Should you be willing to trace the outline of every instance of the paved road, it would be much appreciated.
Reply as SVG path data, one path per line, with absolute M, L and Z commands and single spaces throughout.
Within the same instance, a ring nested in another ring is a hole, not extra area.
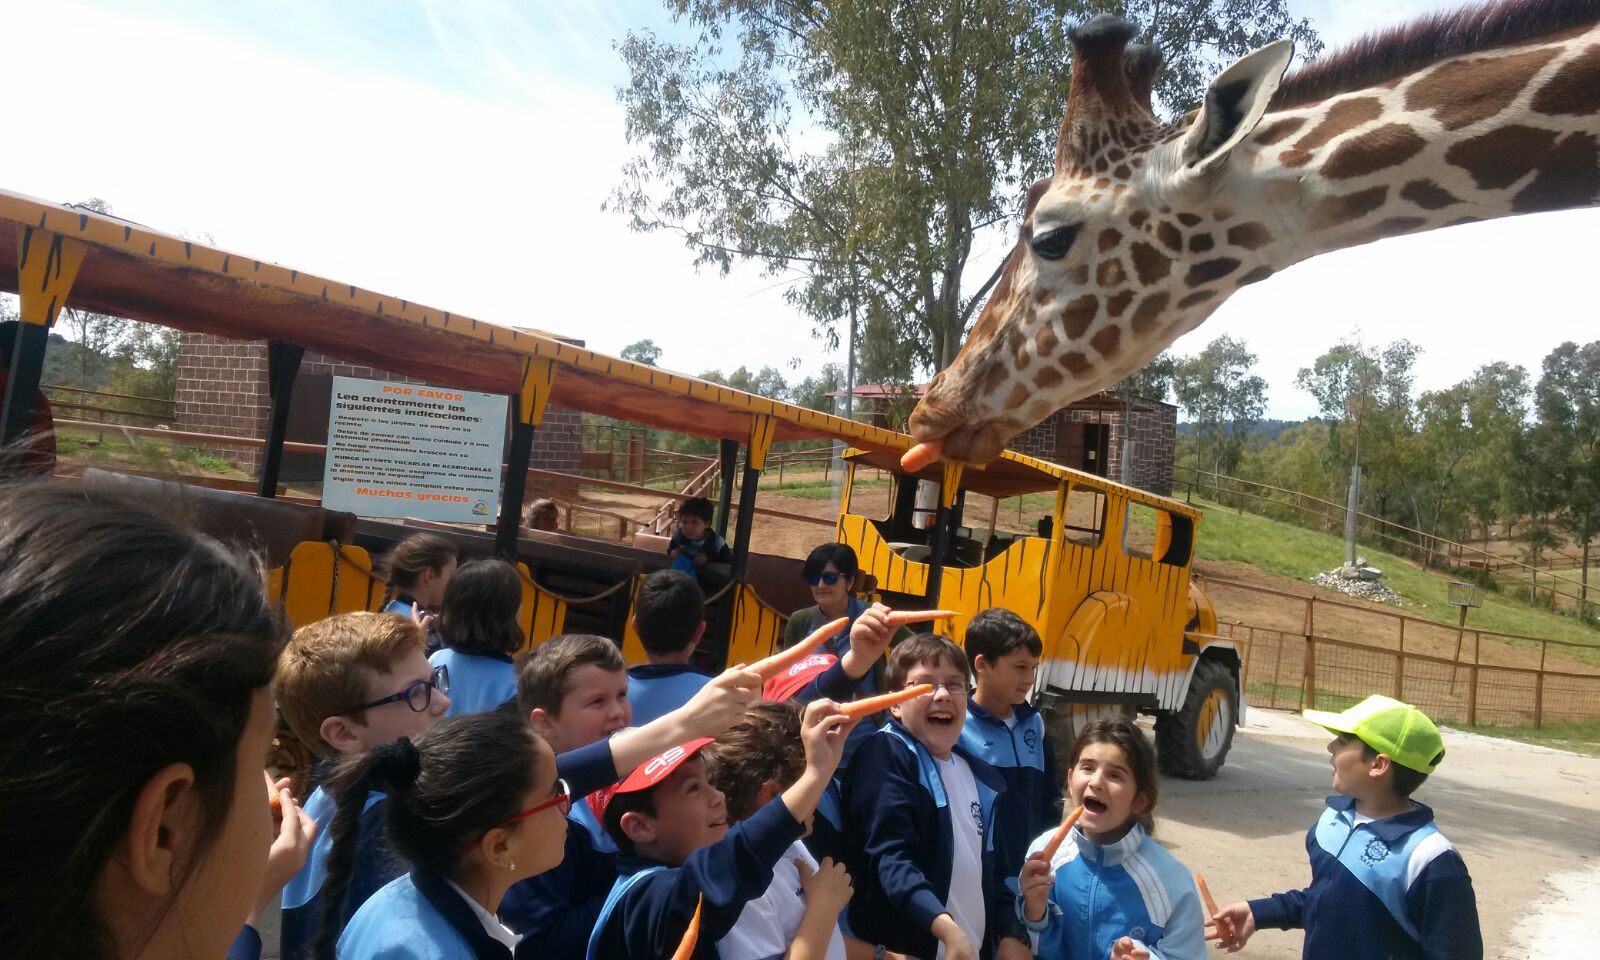
M 1600 896 L 1600 759 L 1446 729 L 1446 760 L 1415 797 L 1434 808 L 1441 830 L 1458 846 L 1473 877 L 1488 959 L 1517 960 L 1530 957 L 1600 955 L 1600 919 L 1590 907 Z M 1331 781 L 1326 732 L 1293 714 L 1252 709 L 1223 770 L 1210 782 L 1165 781 L 1156 814 L 1159 839 L 1192 869 L 1203 873 L 1220 903 L 1304 886 L 1310 880 L 1303 836 L 1322 808 Z M 1239 956 L 1289 960 L 1300 956 L 1299 932 L 1262 931 Z M 1558 939 L 1578 953 L 1544 951 Z

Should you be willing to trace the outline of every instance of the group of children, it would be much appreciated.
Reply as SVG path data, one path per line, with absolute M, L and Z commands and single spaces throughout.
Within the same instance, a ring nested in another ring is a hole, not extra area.
M 634 624 L 649 662 L 627 670 L 616 641 L 586 634 L 554 637 L 513 668 L 496 625 L 515 624 L 516 608 L 494 602 L 521 589 L 507 565 L 477 560 L 443 576 L 440 626 L 447 645 L 428 660 L 418 617 L 342 614 L 299 629 L 280 656 L 275 691 L 286 722 L 326 760 L 303 814 L 317 829 L 306 864 L 283 889 L 283 958 L 530 956 L 558 958 L 669 957 L 694 920 L 701 955 L 729 958 L 1202 958 L 1208 938 L 1237 951 L 1259 927 L 1307 927 L 1306 956 L 1481 956 L 1471 884 L 1460 858 L 1409 795 L 1443 755 L 1437 731 L 1416 709 L 1378 697 L 1343 715 L 1311 715 L 1334 732 L 1334 799 L 1311 835 L 1312 887 L 1205 914 L 1189 871 L 1151 837 L 1159 783 L 1151 742 L 1129 719 L 1091 723 L 1073 743 L 1063 781 L 1042 716 L 1028 704 L 1043 647 L 1033 628 L 1009 610 L 986 610 L 971 620 L 961 646 L 940 635 L 901 636 L 881 605 L 852 604 L 848 638 L 768 679 L 739 665 L 711 678 L 689 664 L 704 627 L 704 597 L 693 577 L 672 569 L 648 576 L 636 597 Z M 861 721 L 840 711 L 863 690 L 899 690 L 925 684 L 929 691 Z M 1048 843 L 1066 808 L 1082 811 L 1066 842 Z M 1352 922 L 1374 943 L 1351 947 Z

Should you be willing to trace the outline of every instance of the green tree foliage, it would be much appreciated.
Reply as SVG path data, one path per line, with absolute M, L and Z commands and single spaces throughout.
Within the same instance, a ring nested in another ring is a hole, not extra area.
M 1531 430 L 1529 447 L 1541 485 L 1551 493 L 1546 502 L 1551 506 L 1555 525 L 1580 548 L 1583 560 L 1582 594 L 1588 596 L 1588 563 L 1595 540 L 1600 537 L 1600 340 L 1580 346 L 1570 341 L 1562 344 L 1544 358 L 1542 374 L 1534 395 L 1538 422 Z
M 1113 387 L 1111 392 L 1120 393 L 1162 402 L 1170 402 L 1179 360 L 1167 351 L 1163 351 L 1148 364 Z
M 1027 183 L 1050 172 L 1068 81 L 1067 26 L 1109 7 L 1090 0 L 1018 3 L 1007 0 L 924 0 L 820 4 L 796 0 L 667 0 L 668 10 L 696 36 L 679 44 L 648 33 L 630 33 L 618 49 L 630 76 L 618 95 L 626 111 L 628 140 L 639 147 L 610 203 L 636 230 L 678 233 L 701 264 L 755 263 L 771 274 L 798 277 L 785 294 L 832 346 L 840 341 L 838 326 L 855 308 L 862 322 L 863 381 L 909 382 L 912 372 L 947 366 L 997 273 L 998 261 L 968 267 L 977 231 L 1016 221 Z M 1166 55 L 1169 67 L 1158 83 L 1158 101 L 1175 111 L 1195 102 L 1219 64 L 1282 35 L 1294 37 L 1305 54 L 1316 55 L 1321 46 L 1308 22 L 1290 17 L 1285 0 L 1238 3 L 1227 0 L 1139 0 L 1119 6 Z
M 621 359 L 639 363 L 648 366 L 657 366 L 663 350 L 650 339 L 645 339 L 630 344 L 624 347 L 619 355 Z
M 1264 415 L 1266 381 L 1253 373 L 1257 359 L 1244 342 L 1225 335 L 1214 340 L 1197 355 L 1177 360 L 1173 366 L 1172 382 L 1179 404 L 1196 427 L 1200 460 L 1219 472 L 1232 473 L 1237 469 L 1249 430 Z

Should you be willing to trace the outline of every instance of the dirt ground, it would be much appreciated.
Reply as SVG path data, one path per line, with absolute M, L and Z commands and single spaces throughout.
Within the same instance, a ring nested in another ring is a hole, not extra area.
M 1600 832 L 1593 828 L 1600 805 L 1600 759 L 1447 729 L 1444 733 L 1448 757 L 1415 798 L 1434 808 L 1440 829 L 1459 849 L 1473 878 L 1487 958 L 1499 960 L 1582 955 L 1600 939 L 1600 918 L 1591 907 L 1600 897 Z M 1157 814 L 1158 838 L 1189 868 L 1204 874 L 1220 904 L 1296 888 L 1310 882 L 1304 834 L 1317 818 L 1330 788 L 1326 732 L 1291 713 L 1251 708 L 1223 769 L 1211 782 L 1164 780 Z M 1287 960 L 1301 956 L 1299 931 L 1260 931 L 1239 956 Z

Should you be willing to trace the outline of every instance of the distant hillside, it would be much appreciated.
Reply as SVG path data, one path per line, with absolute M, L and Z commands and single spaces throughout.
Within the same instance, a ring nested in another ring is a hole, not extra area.
M 1259 438 L 1269 441 L 1276 441 L 1285 430 L 1305 424 L 1308 420 L 1283 420 L 1269 419 L 1258 422 L 1251 427 L 1249 434 L 1250 438 Z M 1191 437 L 1197 435 L 1196 425 L 1191 422 L 1178 422 L 1177 427 L 1178 435 Z

